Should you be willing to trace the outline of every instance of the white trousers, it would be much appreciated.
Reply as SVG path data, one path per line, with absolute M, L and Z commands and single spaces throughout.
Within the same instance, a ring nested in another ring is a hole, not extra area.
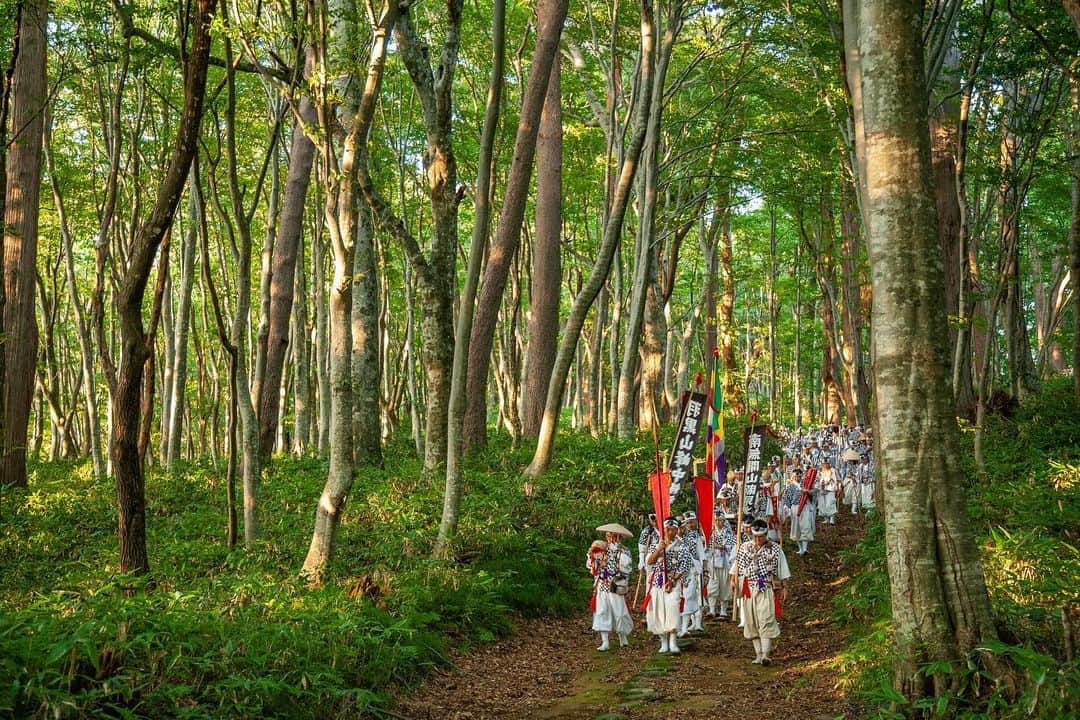
M 592 630 L 600 632 L 615 632 L 621 635 L 626 635 L 633 631 L 633 620 L 627 604 L 626 596 L 621 596 L 614 593 L 598 590 L 596 594 L 596 609 L 593 615 Z
M 679 586 L 675 586 L 670 592 L 665 592 L 663 588 L 653 587 L 646 611 L 647 628 L 651 634 L 664 635 L 675 632 L 679 629 L 680 607 L 681 598 Z

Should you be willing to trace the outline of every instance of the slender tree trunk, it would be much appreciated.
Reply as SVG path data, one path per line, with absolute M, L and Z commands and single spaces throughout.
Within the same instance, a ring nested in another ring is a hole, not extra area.
M 557 350 L 558 340 L 560 295 L 562 275 L 560 246 L 562 229 L 562 145 L 561 68 L 560 57 L 557 51 L 553 60 L 538 131 L 537 146 L 537 173 L 536 228 L 533 254 L 526 367 L 528 371 L 525 380 L 523 415 L 523 435 L 534 440 L 539 433 L 547 387 Z M 592 402 L 590 394 L 590 426 Z
M 863 0 L 859 28 L 865 106 L 868 245 L 874 294 L 872 325 L 877 428 L 882 438 L 877 468 L 883 486 L 886 538 L 898 661 L 894 666 L 894 686 L 911 701 L 969 689 L 950 686 L 962 675 L 921 672 L 925 662 L 959 662 L 997 636 L 965 502 L 958 433 L 948 378 L 948 336 L 944 308 L 944 277 L 936 215 L 923 62 L 920 0 Z
M 490 227 L 493 150 L 498 123 L 505 55 L 505 0 L 495 0 L 492 15 L 493 52 L 491 73 L 480 145 L 476 186 L 474 195 L 476 199 L 475 219 L 456 329 L 447 434 L 446 479 L 444 493 L 444 503 L 439 532 L 433 552 L 435 557 L 449 557 L 450 543 L 457 529 L 460 501 L 462 468 L 461 463 L 464 446 L 464 423 L 466 408 L 467 363 L 469 357 L 475 297 L 479 280 L 484 247 Z
M 486 445 L 486 392 L 497 319 L 510 269 L 520 244 L 521 230 L 530 183 L 540 121 L 568 6 L 568 0 L 540 0 L 537 7 L 537 39 L 523 100 L 507 184 L 495 237 L 489 249 L 470 339 L 467 403 L 464 429 L 466 445 L 472 447 Z M 560 280 L 556 277 L 555 286 L 557 295 Z M 540 289 L 550 290 L 550 282 Z
M 332 405 L 329 470 L 317 507 L 313 534 L 301 573 L 311 584 L 321 584 L 333 552 L 335 537 L 345 502 L 353 482 L 353 394 L 352 292 L 354 265 L 354 245 L 360 221 L 355 213 L 359 176 L 366 172 L 367 146 L 384 70 L 390 33 L 401 11 L 397 4 L 386 2 L 373 24 L 366 79 L 359 97 L 351 98 L 346 134 L 339 152 L 331 152 L 331 131 L 338 123 L 338 108 L 330 98 L 330 88 L 321 83 L 317 88 L 316 110 L 322 138 L 323 182 L 326 189 L 325 213 L 334 259 L 334 273 L 330 296 L 331 343 L 330 350 L 330 376 Z M 316 75 L 321 78 L 327 78 L 329 38 L 324 36 L 314 41 Z M 325 28 L 331 13 L 323 3 L 316 3 L 312 14 L 319 25 Z M 337 156 L 338 165 L 335 173 L 330 172 L 329 159 Z M 347 26 L 343 35 L 352 36 L 348 19 L 335 18 Z M 378 378 L 371 380 L 378 389 Z
M 186 404 L 188 338 L 190 322 L 192 293 L 194 283 L 198 222 L 198 205 L 192 192 L 190 199 L 189 226 L 183 236 L 181 252 L 181 278 L 179 304 L 176 313 L 173 337 L 166 336 L 166 343 L 173 343 L 174 367 L 168 422 L 168 445 L 164 459 L 166 467 L 171 469 L 181 454 L 183 420 Z
M 47 95 L 46 73 L 48 2 L 44 0 L 24 0 L 17 6 L 17 49 L 10 89 L 11 109 L 11 129 L 6 159 L 6 180 L 3 251 L 4 314 L 3 319 L 5 363 L 2 429 L 5 437 L 0 458 L 0 485 L 26 486 L 26 445 L 38 344 L 38 331 L 35 316 L 35 278 L 38 238 L 39 196 L 42 161 L 43 128 Z
M 149 216 L 138 226 L 119 288 L 117 310 L 121 339 L 121 360 L 112 405 L 112 430 L 110 454 L 117 485 L 120 571 L 141 574 L 149 571 L 145 527 L 144 469 L 138 450 L 143 373 L 150 352 L 143 326 L 142 299 L 158 248 L 169 229 L 196 150 L 202 114 L 210 45 L 210 27 L 217 0 L 196 0 L 189 17 L 191 42 L 186 64 L 183 107 L 173 150 L 166 173 Z
M 310 373 L 310 359 L 311 347 L 307 308 L 307 286 L 303 242 L 297 248 L 298 257 L 294 275 L 294 295 L 293 316 L 291 328 L 293 338 L 292 343 L 295 360 L 293 364 L 294 372 L 293 415 L 294 423 L 292 453 L 298 457 L 303 457 L 308 451 L 311 422 L 312 388 Z
M 352 309 L 354 454 L 358 463 L 382 465 L 380 402 L 382 368 L 379 353 L 379 287 L 374 232 L 370 209 L 358 192 L 357 197 L 357 227 L 354 254 Z
M 265 461 L 271 456 L 278 423 L 278 408 L 285 354 L 290 336 L 290 320 L 295 296 L 294 292 L 297 258 L 302 255 L 304 216 L 316 147 L 299 122 L 310 125 L 315 123 L 315 109 L 309 97 L 300 98 L 298 105 L 300 118 L 293 130 L 282 210 L 276 238 L 274 242 L 271 268 L 265 372 L 261 379 L 258 396 L 260 453 Z
M 319 408 L 317 431 L 317 448 L 320 456 L 325 456 L 330 449 L 331 395 L 328 361 L 329 353 L 328 346 L 330 342 L 326 286 L 325 249 L 322 239 L 323 223 L 319 223 L 320 230 L 313 239 L 313 291 L 315 299 L 316 312 L 315 360 L 317 377 Z
M 1070 131 L 1069 136 L 1071 213 L 1071 221 L 1069 237 L 1073 316 L 1073 339 L 1072 370 L 1074 395 L 1080 402 L 1080 82 L 1073 78 L 1070 83 Z M 1080 2 L 1072 2 L 1073 8 L 1070 12 L 1079 36 L 1080 34 Z M 1067 4 L 1072 0 L 1064 0 Z
M 46 133 L 44 143 L 45 158 L 60 226 L 69 299 L 75 321 L 76 335 L 79 347 L 84 406 L 87 419 L 87 438 L 96 480 L 106 477 L 106 468 L 103 456 L 101 430 L 97 402 L 97 374 L 94 367 L 94 350 L 93 341 L 78 286 L 73 250 L 74 243 L 67 218 L 65 204 L 53 164 L 50 123 L 46 124 Z
M 642 0 L 640 7 L 641 25 L 640 81 L 633 125 L 626 143 L 626 150 L 612 198 L 611 211 L 606 223 L 597 258 L 587 281 L 575 298 L 562 333 L 559 349 L 548 390 L 547 399 L 536 450 L 525 475 L 536 477 L 544 473 L 550 463 L 563 393 L 571 364 L 576 354 L 577 343 L 588 312 L 606 278 L 622 232 L 622 226 L 647 129 L 649 109 L 652 100 L 654 56 L 656 49 L 656 27 L 651 1 Z

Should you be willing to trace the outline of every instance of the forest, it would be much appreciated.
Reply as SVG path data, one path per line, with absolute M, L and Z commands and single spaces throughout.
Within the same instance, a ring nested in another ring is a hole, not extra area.
M 796 690 L 822 701 L 821 714 L 850 717 L 1078 717 L 1080 682 L 1074 631 L 1080 612 L 1080 0 L 1 0 L 0 166 L 4 171 L 0 351 L 0 718 L 509 717 L 680 717 L 701 709 L 664 684 L 657 701 L 619 694 L 573 706 L 570 675 L 548 696 L 484 706 L 484 670 L 462 671 L 509 642 L 541 662 L 618 675 L 608 656 L 539 643 L 543 632 L 585 633 L 590 580 L 580 561 L 598 523 L 648 524 L 649 476 L 671 449 L 689 390 L 715 398 L 728 468 L 745 462 L 744 431 L 759 422 L 792 434 L 823 427 L 872 429 L 878 505 L 793 568 L 797 599 L 789 667 L 717 672 L 693 692 L 735 695 L 722 706 L 754 713 L 756 682 L 788 698 L 760 717 L 805 712 Z M 736 653 L 734 632 L 700 642 L 698 656 Z M 637 668 L 674 677 L 691 656 L 647 666 Z

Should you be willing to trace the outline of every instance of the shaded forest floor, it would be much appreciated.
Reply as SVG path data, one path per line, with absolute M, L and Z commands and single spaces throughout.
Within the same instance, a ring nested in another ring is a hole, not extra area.
M 443 670 L 414 692 L 401 696 L 395 712 L 413 720 L 453 720 L 469 718 L 557 720 L 625 719 L 629 720 L 680 717 L 753 706 L 755 718 L 778 720 L 857 717 L 857 705 L 838 688 L 835 664 L 844 647 L 844 629 L 830 620 L 834 595 L 849 579 L 839 553 L 853 545 L 862 534 L 865 518 L 841 514 L 836 526 L 820 526 L 809 556 L 799 558 L 790 542 L 785 549 L 793 572 L 791 597 L 781 622 L 782 635 L 769 667 L 751 665 L 752 647 L 732 621 L 706 621 L 706 631 L 681 640 L 681 656 L 659 655 L 654 637 L 646 632 L 643 614 L 635 612 L 635 629 L 629 648 L 602 653 L 595 650 L 599 636 L 590 631 L 591 616 L 586 613 L 563 619 L 526 620 L 511 637 L 454 660 L 454 668 Z

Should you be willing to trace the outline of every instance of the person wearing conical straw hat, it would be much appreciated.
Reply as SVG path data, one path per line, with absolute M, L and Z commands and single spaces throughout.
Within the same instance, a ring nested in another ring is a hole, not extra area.
M 588 553 L 586 566 L 594 578 L 594 590 L 591 603 L 593 613 L 592 630 L 600 634 L 601 644 L 597 649 L 602 652 L 610 649 L 609 638 L 611 632 L 616 632 L 622 647 L 628 646 L 628 637 L 633 628 L 633 621 L 629 611 L 626 595 L 629 588 L 628 580 L 632 567 L 632 558 L 630 550 L 621 544 L 622 539 L 632 537 L 632 533 L 624 527 L 615 523 L 600 526 L 597 530 L 605 533 L 606 541 L 594 541 Z
M 736 579 L 737 592 L 742 599 L 743 630 L 744 637 L 752 641 L 755 651 L 754 664 L 770 665 L 772 642 L 781 634 L 777 620 L 778 600 L 782 603 L 787 603 L 787 583 L 790 573 L 786 558 L 780 545 L 768 539 L 768 525 L 762 518 L 752 524 L 752 542 L 741 545 L 730 572 Z
M 676 638 L 680 618 L 681 582 L 690 569 L 690 558 L 684 544 L 678 536 L 679 522 L 673 518 L 666 518 L 663 525 L 665 535 L 650 547 L 647 563 L 653 568 L 650 584 L 650 592 L 646 599 L 646 616 L 648 631 L 660 637 L 659 653 L 680 653 Z

